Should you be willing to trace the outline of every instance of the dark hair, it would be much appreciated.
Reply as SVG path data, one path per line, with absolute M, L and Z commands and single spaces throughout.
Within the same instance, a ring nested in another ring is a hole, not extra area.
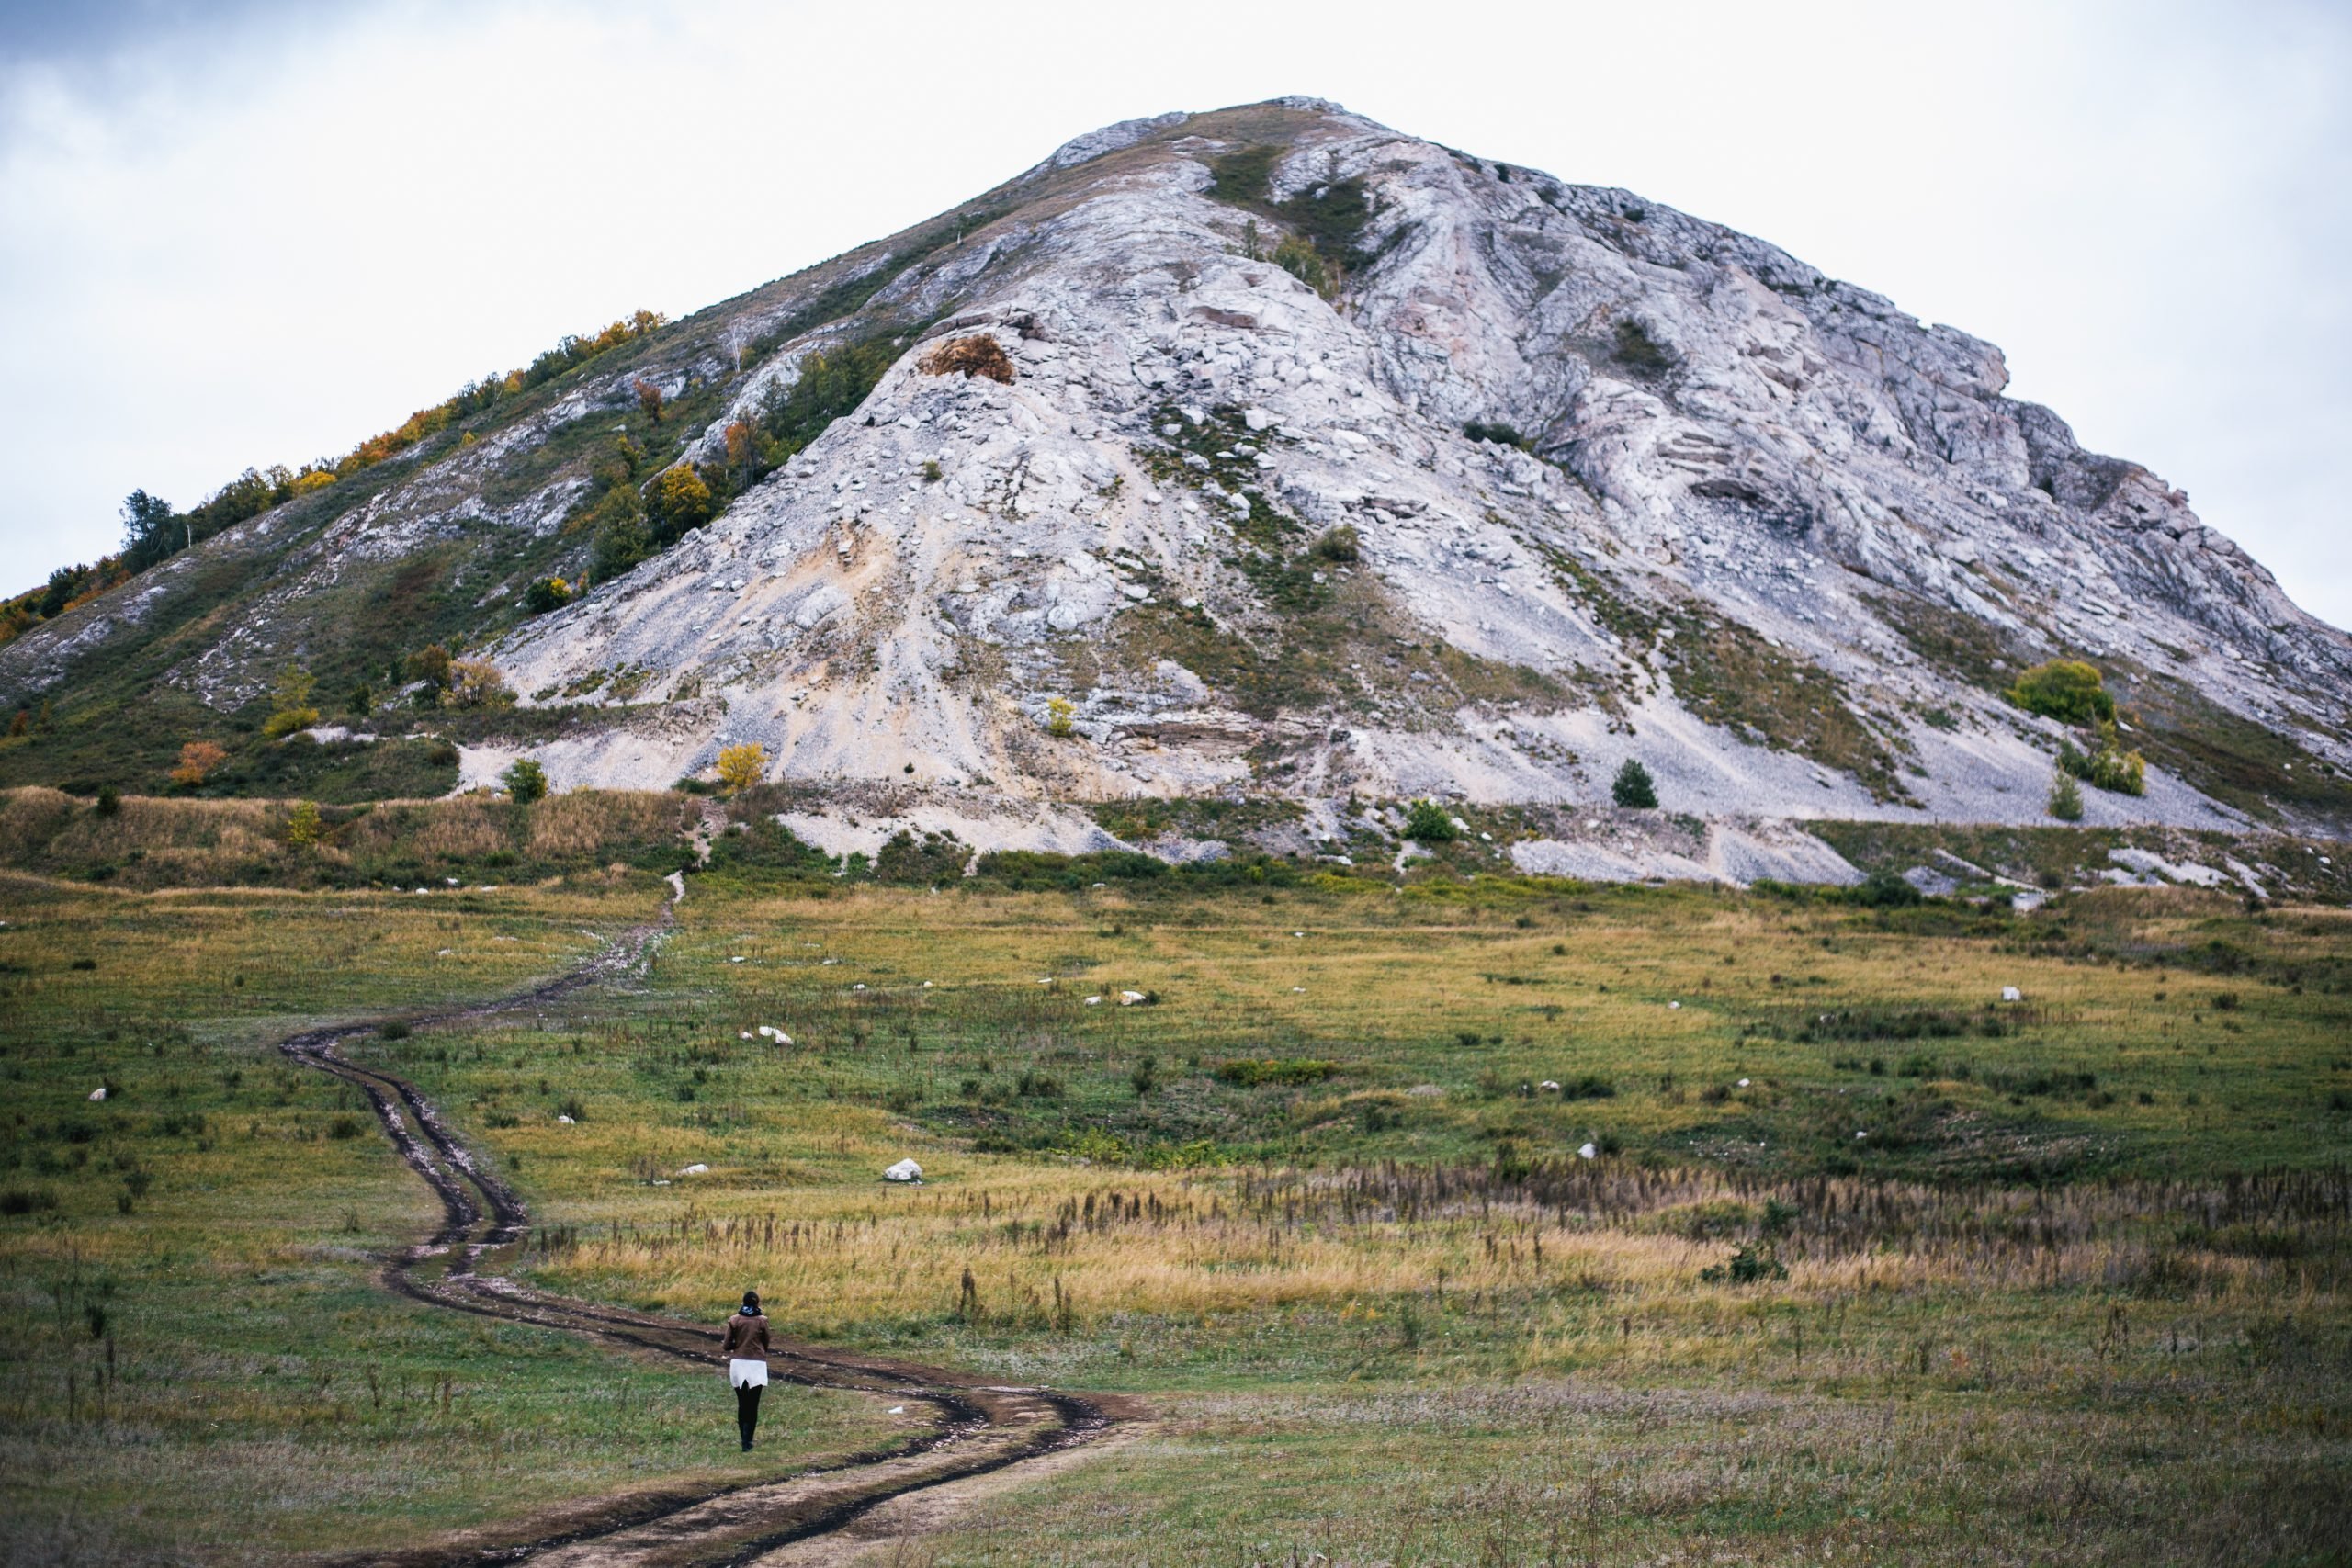
M 757 1292 L 746 1290 L 742 1298 L 743 1304 L 748 1307 L 756 1309 L 761 1303 Z

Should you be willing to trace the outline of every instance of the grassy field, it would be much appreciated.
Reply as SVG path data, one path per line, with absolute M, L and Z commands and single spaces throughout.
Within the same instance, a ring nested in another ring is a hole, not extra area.
M 1448 877 L 1416 886 L 1206 889 L 1171 882 L 1042 894 L 780 884 L 738 871 L 700 876 L 641 985 L 588 992 L 534 1014 L 377 1037 L 358 1053 L 416 1081 L 526 1194 L 538 1224 L 528 1270 L 560 1290 L 701 1316 L 756 1285 L 786 1331 L 1021 1380 L 1144 1393 L 1159 1419 L 1096 1458 L 989 1496 L 899 1556 L 943 1562 L 2346 1562 L 2351 1461 L 2352 914 L 2147 888 L 2072 894 L 2027 918 L 1942 903 L 1881 911 L 1809 898 Z M 353 1103 L 259 1049 L 299 1021 L 495 990 L 558 966 L 656 905 L 650 873 L 601 872 L 502 893 L 144 893 L 12 882 L 0 946 L 10 1093 L 0 1256 L 7 1337 L 6 1507 L 34 1562 L 104 1529 L 111 1555 L 217 1559 L 458 1526 L 736 1458 L 707 1390 L 542 1335 L 451 1322 L 376 1292 L 367 1254 L 421 1230 L 431 1212 Z M 875 1436 L 876 1413 L 829 1395 L 791 1404 L 790 1451 L 849 1449 Z M 874 1179 L 909 1154 L 931 1179 L 910 1190 Z

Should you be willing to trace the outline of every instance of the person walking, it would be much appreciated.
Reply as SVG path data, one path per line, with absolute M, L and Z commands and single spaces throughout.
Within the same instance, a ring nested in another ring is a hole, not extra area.
M 757 1292 L 745 1291 L 741 1308 L 726 1324 L 721 1355 L 728 1359 L 729 1380 L 736 1393 L 738 1424 L 743 1452 L 752 1450 L 762 1391 L 769 1381 L 766 1356 L 772 1352 L 769 1324 L 761 1308 Z

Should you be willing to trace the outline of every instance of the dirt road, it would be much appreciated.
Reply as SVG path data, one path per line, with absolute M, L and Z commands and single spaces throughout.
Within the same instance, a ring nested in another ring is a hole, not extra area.
M 793 1563 L 824 1561 L 829 1537 L 848 1551 L 856 1544 L 841 1532 L 888 1502 L 1052 1455 L 1098 1437 L 1138 1413 L 1120 1401 L 984 1383 L 935 1369 L 783 1341 L 771 1359 L 772 1378 L 810 1386 L 873 1392 L 931 1412 L 927 1432 L 890 1450 L 858 1454 L 771 1481 L 722 1486 L 671 1485 L 594 1499 L 517 1526 L 488 1527 L 433 1545 L 337 1558 L 336 1562 L 419 1568 L 495 1562 L 602 1568 L 623 1563 L 673 1568 L 754 1562 L 789 1548 Z M 374 1022 L 309 1031 L 279 1043 L 291 1060 L 345 1080 L 367 1096 L 402 1159 L 439 1195 L 445 1214 L 438 1230 L 387 1263 L 386 1287 L 431 1305 L 577 1333 L 636 1357 L 692 1363 L 710 1371 L 714 1430 L 731 1435 L 731 1407 L 718 1383 L 716 1328 L 536 1292 L 502 1272 L 519 1253 L 530 1222 L 520 1198 L 476 1158 L 413 1086 L 397 1077 L 345 1060 L 337 1047 L 375 1031 Z M 412 1026 L 489 1017 L 536 1007 L 627 972 L 646 960 L 662 927 L 634 929 L 589 963 L 560 978 L 491 1004 L 403 1015 Z

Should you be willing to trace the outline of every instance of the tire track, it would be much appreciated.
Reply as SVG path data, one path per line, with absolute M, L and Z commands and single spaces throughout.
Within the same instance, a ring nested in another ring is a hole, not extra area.
M 876 1393 L 929 1409 L 928 1430 L 891 1449 L 863 1452 L 770 1481 L 643 1489 L 576 1506 L 530 1527 L 487 1527 L 441 1544 L 329 1558 L 345 1568 L 452 1568 L 458 1563 L 529 1562 L 579 1568 L 708 1568 L 752 1562 L 782 1547 L 822 1540 L 893 1498 L 1021 1463 L 1083 1443 L 1139 1413 L 1122 1403 L 1038 1389 L 993 1385 L 921 1365 L 784 1341 L 770 1358 L 772 1379 L 807 1386 Z M 348 1082 L 365 1095 L 401 1158 L 439 1197 L 444 1218 L 433 1234 L 389 1259 L 380 1278 L 388 1290 L 429 1305 L 588 1337 L 628 1354 L 717 1370 L 716 1332 L 710 1326 L 537 1292 L 503 1273 L 530 1231 L 521 1198 L 475 1156 L 415 1088 L 399 1076 L 348 1061 L 337 1049 L 391 1019 L 305 1031 L 278 1043 L 289 1060 Z M 660 923 L 634 928 L 588 963 L 560 977 L 491 1003 L 401 1014 L 412 1027 L 487 1019 L 551 1002 L 642 965 L 672 922 L 684 879 L 673 876 L 673 897 Z M 713 1424 L 731 1431 L 731 1411 L 717 1412 Z

